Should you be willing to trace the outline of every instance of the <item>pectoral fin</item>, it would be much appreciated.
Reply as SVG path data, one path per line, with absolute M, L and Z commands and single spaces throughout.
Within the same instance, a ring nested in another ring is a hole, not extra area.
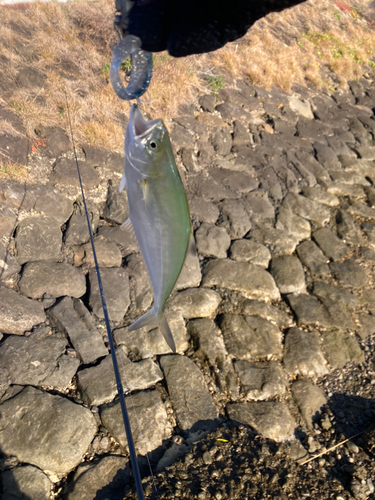
M 131 221 L 129 217 L 120 227 L 123 230 L 135 236 L 135 234 L 133 226 Z
M 174 354 L 176 350 L 175 342 L 166 318 L 164 314 L 156 317 L 153 308 L 152 308 L 134 323 L 129 327 L 129 331 L 133 331 L 146 326 L 152 327 L 157 325 L 166 342 Z
M 126 178 L 124 173 L 123 175 L 120 182 L 119 190 L 120 194 L 126 186 Z

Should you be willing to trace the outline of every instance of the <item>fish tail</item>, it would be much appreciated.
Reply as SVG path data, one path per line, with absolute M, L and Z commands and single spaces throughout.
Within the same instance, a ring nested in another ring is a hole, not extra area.
M 156 316 L 153 308 L 152 308 L 140 318 L 136 321 L 129 327 L 129 331 L 133 331 L 146 326 L 150 326 L 154 325 L 159 327 L 159 329 L 168 345 L 174 354 L 176 350 L 175 342 L 166 318 L 164 314 Z
M 176 354 L 176 348 L 174 339 L 167 321 L 166 316 L 162 314 L 159 319 L 159 323 L 158 325 L 159 329 L 168 345 L 174 354 L 175 352 Z

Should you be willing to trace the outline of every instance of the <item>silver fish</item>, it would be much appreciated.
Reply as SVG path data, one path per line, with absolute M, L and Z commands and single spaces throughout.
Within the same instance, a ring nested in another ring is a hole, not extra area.
M 138 107 L 133 104 L 125 138 L 125 160 L 124 173 L 120 185 L 120 193 L 126 184 L 130 217 L 122 226 L 126 228 L 132 226 L 148 270 L 154 293 L 154 306 L 128 329 L 135 330 L 148 325 L 158 326 L 171 351 L 176 352 L 175 343 L 164 313 L 165 304 L 176 282 L 182 268 L 188 248 L 191 231 L 189 208 L 181 179 L 173 155 L 168 132 L 162 120 L 158 119 L 148 122 L 143 117 Z

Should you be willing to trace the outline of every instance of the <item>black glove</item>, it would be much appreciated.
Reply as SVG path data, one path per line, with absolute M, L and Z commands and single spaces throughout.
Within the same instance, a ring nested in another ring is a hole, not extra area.
M 152 52 L 167 50 L 173 57 L 179 57 L 216 50 L 227 43 L 243 36 L 255 21 L 273 11 L 279 11 L 303 2 L 305 0 L 136 0 L 135 5 L 130 9 L 128 32 L 139 37 L 142 41 L 142 48 L 147 51 Z

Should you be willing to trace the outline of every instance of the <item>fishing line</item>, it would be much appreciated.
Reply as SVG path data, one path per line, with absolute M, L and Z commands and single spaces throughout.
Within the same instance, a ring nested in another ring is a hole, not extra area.
M 75 146 L 69 106 L 67 92 L 65 91 L 66 104 L 67 108 L 67 113 L 73 150 L 81 192 L 90 239 L 96 271 L 106 327 L 109 341 L 112 360 L 120 403 L 129 450 L 138 500 L 144 500 L 144 496 L 134 443 L 127 410 L 122 383 L 117 360 L 111 328 L 109 322 L 108 312 L 100 273 L 95 249 L 91 226 L 85 198 L 79 165 Z

